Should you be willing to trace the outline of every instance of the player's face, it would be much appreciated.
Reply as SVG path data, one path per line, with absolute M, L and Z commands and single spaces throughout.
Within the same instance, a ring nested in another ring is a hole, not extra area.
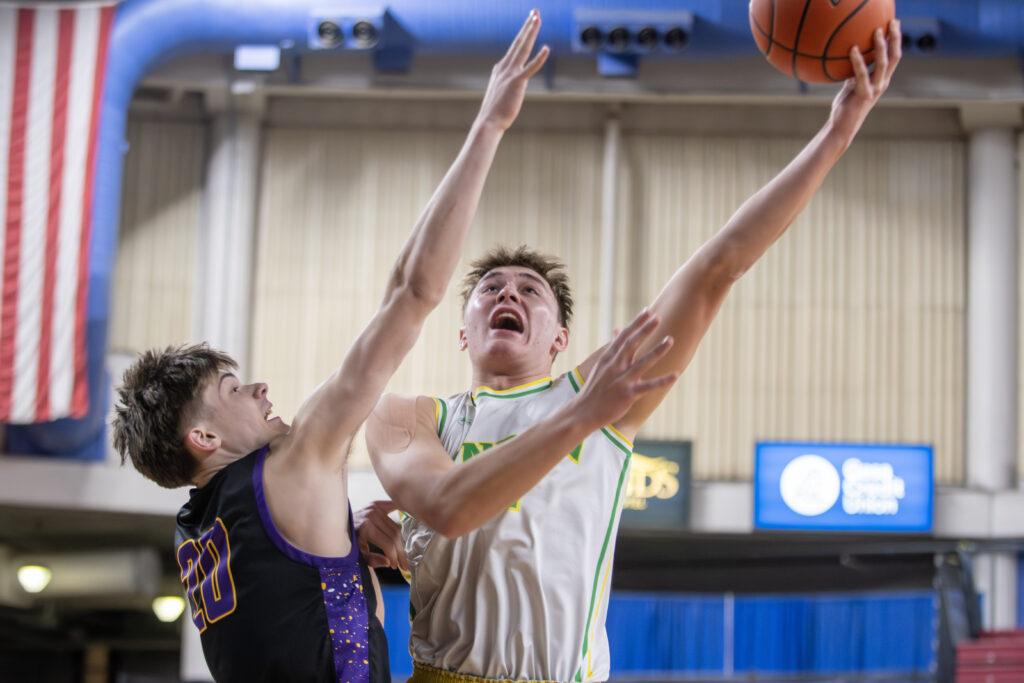
M 272 403 L 267 399 L 268 387 L 265 383 L 242 384 L 233 373 L 223 373 L 208 385 L 204 393 L 204 400 L 212 415 L 212 422 L 225 447 L 243 452 L 250 452 L 268 443 L 273 437 L 288 431 L 288 426 L 278 417 L 271 417 Z
M 492 269 L 478 282 L 467 304 L 465 315 L 465 326 L 460 334 L 460 346 L 468 350 L 473 362 L 527 361 L 550 364 L 556 352 L 564 350 L 568 333 L 559 320 L 559 310 L 557 300 L 549 284 L 533 270 L 524 267 L 509 266 Z

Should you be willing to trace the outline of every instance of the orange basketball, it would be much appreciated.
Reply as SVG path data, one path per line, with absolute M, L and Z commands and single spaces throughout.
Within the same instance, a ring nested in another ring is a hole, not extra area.
M 894 0 L 750 0 L 749 13 L 752 33 L 759 48 L 771 64 L 784 73 L 802 81 L 824 83 L 844 80 L 854 75 L 848 52 L 852 46 L 857 45 L 869 66 L 874 60 L 873 33 L 877 27 L 888 33 L 888 23 L 895 17 Z

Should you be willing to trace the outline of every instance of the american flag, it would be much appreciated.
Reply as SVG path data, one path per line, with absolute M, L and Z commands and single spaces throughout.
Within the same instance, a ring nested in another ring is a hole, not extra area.
M 0 246 L 0 261 L 3 265 L 0 310 L 0 420 L 11 423 L 31 423 L 84 415 L 88 409 L 86 353 L 86 301 L 94 167 L 100 108 L 108 44 L 114 13 L 114 3 L 80 3 L 64 5 L 52 3 L 0 4 L 0 223 L 5 231 Z

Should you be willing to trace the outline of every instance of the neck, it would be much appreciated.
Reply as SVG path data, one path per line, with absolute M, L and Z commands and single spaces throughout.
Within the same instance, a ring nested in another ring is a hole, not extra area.
M 241 450 L 232 450 L 221 447 L 198 462 L 191 484 L 197 487 L 203 487 L 222 469 L 263 446 L 259 446 L 251 449 Z M 273 440 L 270 447 L 273 448 Z
M 482 386 L 486 386 L 496 390 L 504 390 L 542 380 L 551 376 L 551 365 L 519 372 L 491 372 L 479 367 L 474 368 L 471 390 L 475 390 Z
M 218 450 L 208 455 L 199 462 L 192 479 L 192 484 L 200 488 L 206 485 L 213 477 L 218 472 L 231 463 L 241 458 L 245 454 L 238 454 L 221 449 Z

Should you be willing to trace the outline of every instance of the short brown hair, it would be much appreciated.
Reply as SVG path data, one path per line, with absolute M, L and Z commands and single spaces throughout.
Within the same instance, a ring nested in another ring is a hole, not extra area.
M 202 409 L 202 393 L 208 381 L 220 373 L 237 367 L 237 363 L 227 355 L 204 344 L 170 346 L 163 350 L 150 350 L 141 354 L 124 374 L 122 385 L 117 390 L 118 400 L 112 425 L 114 446 L 121 455 L 122 464 L 129 458 L 139 472 L 162 487 L 173 488 L 189 484 L 194 473 L 196 462 L 185 446 L 184 432 L 187 421 L 198 415 Z
M 493 269 L 501 267 L 524 267 L 534 271 L 548 283 L 554 293 L 559 309 L 560 324 L 565 327 L 569 326 L 573 311 L 573 301 L 565 264 L 556 258 L 531 249 L 524 244 L 514 249 L 503 246 L 496 247 L 471 263 L 471 269 L 463 279 L 461 295 L 464 310 L 476 286 L 483 277 Z

